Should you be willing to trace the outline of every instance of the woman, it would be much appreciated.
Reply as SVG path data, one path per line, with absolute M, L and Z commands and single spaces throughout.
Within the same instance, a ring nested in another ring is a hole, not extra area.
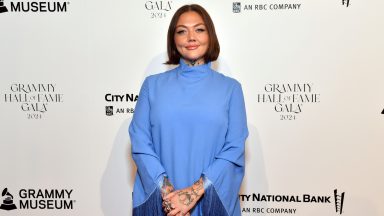
M 238 194 L 244 174 L 244 144 L 248 134 L 244 101 L 240 83 L 234 79 L 225 76 L 211 69 L 211 61 L 215 61 L 218 57 L 220 49 L 212 20 L 203 7 L 194 4 L 184 6 L 177 10 L 172 19 L 168 31 L 168 64 L 180 64 L 177 68 L 147 77 L 142 85 L 132 121 L 129 128 L 132 145 L 132 155 L 137 167 L 137 172 L 133 194 L 133 215 L 190 215 L 194 216 L 203 215 L 241 215 Z

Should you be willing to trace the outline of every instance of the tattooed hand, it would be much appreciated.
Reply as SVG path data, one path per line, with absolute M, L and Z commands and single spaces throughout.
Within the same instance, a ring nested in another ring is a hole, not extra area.
M 161 190 L 161 194 L 163 201 L 162 207 L 163 207 L 164 212 L 169 213 L 170 211 L 174 209 L 172 204 L 168 201 L 166 201 L 164 200 L 165 196 L 166 196 L 170 193 L 174 191 L 174 187 L 173 186 L 167 177 L 164 177 L 163 180 L 163 184 Z M 185 216 L 190 216 L 190 214 L 188 211 L 186 215 L 185 213 Z
M 181 215 L 183 216 L 189 214 L 189 211 L 193 208 L 204 193 L 204 190 L 203 181 L 201 178 L 191 186 L 187 188 L 181 190 L 177 190 L 172 192 L 166 196 L 164 198 L 165 202 L 168 202 L 171 207 L 171 211 L 168 212 L 167 216 L 177 216 Z
M 173 191 L 174 191 L 174 187 L 173 186 L 169 180 L 168 177 L 165 176 L 163 179 L 163 184 L 161 190 L 161 194 L 164 201 L 164 197 L 166 196 Z

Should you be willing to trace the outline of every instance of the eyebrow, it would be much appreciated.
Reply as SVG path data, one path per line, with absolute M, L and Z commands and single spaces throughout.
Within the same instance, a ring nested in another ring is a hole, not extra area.
M 200 25 L 204 25 L 205 27 L 205 24 L 203 23 L 199 23 L 191 27 L 196 27 Z M 183 25 L 177 25 L 176 28 L 180 27 L 189 28 L 187 26 Z

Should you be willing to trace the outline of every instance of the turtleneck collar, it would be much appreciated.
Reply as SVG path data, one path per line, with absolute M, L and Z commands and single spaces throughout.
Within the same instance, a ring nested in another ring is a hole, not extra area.
M 187 77 L 195 77 L 197 78 L 207 76 L 211 71 L 211 62 L 207 62 L 207 63 L 201 65 L 191 66 L 187 65 L 184 59 L 180 58 L 179 65 L 178 69 L 179 69 L 181 75 Z

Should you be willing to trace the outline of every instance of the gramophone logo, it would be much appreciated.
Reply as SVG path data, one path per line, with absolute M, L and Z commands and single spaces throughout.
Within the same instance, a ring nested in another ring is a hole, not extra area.
M 334 191 L 334 195 L 335 203 L 336 213 L 339 213 L 341 215 L 343 212 L 344 196 L 345 193 L 343 192 L 340 194 L 339 195 L 336 188 Z
M 4 1 L 2 0 L 0 0 L 0 13 L 8 12 L 8 10 L 6 6 L 4 5 Z
M 17 208 L 15 204 L 13 202 L 13 196 L 8 192 L 7 188 L 5 188 L 2 193 L 2 197 L 6 197 L 3 200 L 3 202 L 0 207 L 0 209 L 7 210 L 7 211 L 16 209 Z

